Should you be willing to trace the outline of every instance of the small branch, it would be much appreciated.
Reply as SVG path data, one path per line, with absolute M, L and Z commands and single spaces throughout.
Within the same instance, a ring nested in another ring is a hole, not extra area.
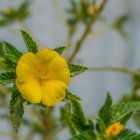
M 114 67 L 108 66 L 104 66 L 106 67 L 93 67 L 88 69 L 91 71 L 109 71 L 118 72 L 125 73 L 131 76 L 135 76 L 140 75 L 138 72 L 130 70 L 131 69 L 121 67 L 121 68 Z
M 72 39 L 73 41 L 73 37 L 76 31 L 76 27 L 75 26 L 71 27 L 69 26 L 68 34 L 66 44 L 66 49 L 64 53 L 64 57 L 67 58 L 69 51 L 72 47 L 73 44 Z
M 89 24 L 88 22 L 84 32 L 82 36 L 77 42 L 75 46 L 75 48 L 72 54 L 68 59 L 68 62 L 72 62 L 74 59 L 76 55 L 80 50 L 80 49 L 88 34 L 90 33 L 93 23 L 99 18 L 100 14 L 103 10 L 105 6 L 108 1 L 109 0 L 103 0 L 103 1 L 98 9 L 95 14 L 94 14 L 89 22 Z

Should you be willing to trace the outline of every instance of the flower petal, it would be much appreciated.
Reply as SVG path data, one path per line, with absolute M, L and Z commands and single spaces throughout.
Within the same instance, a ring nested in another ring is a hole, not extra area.
M 40 51 L 36 54 L 38 60 L 40 60 L 40 64 L 42 61 L 43 64 L 48 65 L 55 57 L 59 57 L 59 54 L 55 51 L 51 50 L 47 48 L 44 49 Z
M 65 83 L 62 82 L 57 80 L 52 80 L 50 81 L 45 81 L 41 83 L 42 93 L 42 103 L 45 105 L 49 106 L 53 106 L 55 105 L 65 98 L 66 92 L 66 87 Z
M 17 78 L 16 80 L 16 84 L 17 88 L 21 94 L 23 98 L 32 103 L 40 103 L 42 98 L 42 94 L 39 82 L 36 78 L 36 80 L 31 80 L 26 83 L 21 83 Z
M 36 59 L 35 54 L 31 53 L 32 52 L 28 52 L 26 53 L 20 58 L 16 67 L 16 74 L 18 78 L 19 81 L 22 82 L 27 82 L 31 79 L 34 79 L 36 75 L 36 64 L 35 66 Z
M 69 85 L 70 81 L 70 72 L 67 62 L 61 57 L 56 57 L 52 62 L 49 67 L 48 70 L 48 74 L 50 75 L 51 79 L 55 80 L 59 80 L 63 82 L 67 85 Z

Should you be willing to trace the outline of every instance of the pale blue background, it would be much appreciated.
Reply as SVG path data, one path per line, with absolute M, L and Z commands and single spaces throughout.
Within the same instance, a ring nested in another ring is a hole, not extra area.
M 139 68 L 140 64 L 140 13 L 140 0 L 110 0 L 103 14 L 107 20 L 102 23 L 96 23 L 95 28 L 95 33 L 91 34 L 84 43 L 81 51 L 77 57 L 78 60 L 82 60 L 82 63 L 88 66 L 106 66 L 106 65 L 118 67 L 128 67 L 132 69 Z M 87 72 L 72 79 L 70 90 L 82 98 L 82 104 L 87 115 L 96 115 L 96 113 L 103 103 L 107 91 L 109 91 L 113 97 L 114 103 L 120 98 L 123 93 L 129 93 L 131 84 L 129 76 L 123 74 L 108 72 Z M 64 21 L 63 8 L 68 5 L 67 0 L 34 0 L 31 7 L 32 15 L 25 23 L 30 27 L 35 39 L 39 40 L 43 46 L 51 47 L 53 48 L 65 44 L 67 33 L 67 27 Z M 14 44 L 22 51 L 26 51 L 24 45 L 23 41 L 18 30 L 24 27 L 18 24 L 14 24 L 8 28 L 0 28 L 0 40 L 5 40 Z M 104 29 L 117 17 L 125 13 L 129 13 L 130 17 L 130 21 L 126 24 L 126 29 L 129 34 L 129 40 L 125 41 L 115 30 L 111 30 L 107 32 L 104 32 Z M 0 0 L 0 9 L 4 9 L 9 6 L 15 6 L 19 4 L 22 0 Z M 10 125 L 5 122 L 0 121 L 0 131 L 3 130 L 8 131 Z M 60 140 L 67 140 L 68 132 L 64 132 L 60 136 Z M 131 121 L 127 126 L 139 131 Z M 75 38 L 76 39 L 78 38 L 84 27 L 80 26 L 79 32 Z M 22 128 L 20 133 L 24 134 L 29 129 Z M 1 137 L 0 135 L 0 140 L 11 140 L 7 137 Z M 13 35 L 12 30 L 16 30 Z M 35 138 L 38 140 L 41 138 L 37 137 Z M 58 114 L 56 111 L 56 115 Z

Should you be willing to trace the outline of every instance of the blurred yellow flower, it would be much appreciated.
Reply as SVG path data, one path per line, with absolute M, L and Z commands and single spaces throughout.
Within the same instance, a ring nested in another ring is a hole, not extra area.
M 108 137 L 112 136 L 116 136 L 123 130 L 124 126 L 125 125 L 123 125 L 119 122 L 117 122 L 113 124 L 108 127 L 105 132 L 105 136 Z
M 46 48 L 40 51 L 36 54 L 34 54 L 30 52 L 25 53 L 19 60 L 16 69 L 16 76 L 17 74 L 16 84 L 17 88 L 21 94 L 23 98 L 32 103 L 39 103 L 41 102 L 45 105 L 49 106 L 53 106 L 55 105 L 65 98 L 66 92 L 66 90 L 70 82 L 70 71 L 67 62 L 55 51 Z
M 89 14 L 91 16 L 95 13 L 96 9 L 95 5 L 89 5 L 87 9 L 88 16 Z

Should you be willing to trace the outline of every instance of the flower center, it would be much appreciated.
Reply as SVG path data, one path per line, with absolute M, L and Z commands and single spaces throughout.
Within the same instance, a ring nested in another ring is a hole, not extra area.
M 43 71 L 39 70 L 38 72 L 38 76 L 39 80 L 49 80 L 50 78 L 47 72 L 48 71 Z

